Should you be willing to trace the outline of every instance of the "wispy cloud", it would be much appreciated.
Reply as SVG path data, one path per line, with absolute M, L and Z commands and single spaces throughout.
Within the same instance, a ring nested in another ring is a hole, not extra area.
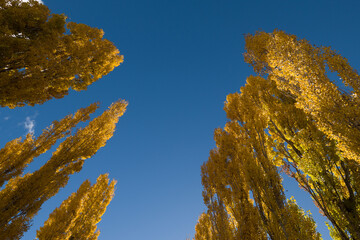
M 35 132 L 35 120 L 28 116 L 23 124 L 24 124 L 25 131 L 26 130 L 27 130 L 27 134 L 34 134 Z
M 10 116 L 7 116 L 2 119 L 6 121 L 10 119 Z

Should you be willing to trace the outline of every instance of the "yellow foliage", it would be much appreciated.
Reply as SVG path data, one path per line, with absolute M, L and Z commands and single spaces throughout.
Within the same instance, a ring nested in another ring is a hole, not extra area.
M 100 233 L 100 232 L 96 230 L 96 225 L 101 219 L 101 217 L 105 212 L 107 206 L 110 202 L 114 194 L 115 182 L 114 180 L 109 184 L 108 174 L 104 174 L 99 176 L 96 183 L 92 186 L 88 180 L 81 185 L 77 192 L 72 194 L 68 199 L 64 200 L 60 207 L 54 210 L 50 215 L 48 219 L 41 228 L 37 232 L 37 239 L 42 240 L 46 240 L 50 239 L 55 240 L 68 240 L 72 239 L 81 240 L 97 239 Z
M 260 232 L 272 239 L 321 239 L 320 234 L 316 232 L 315 223 L 309 215 L 299 208 L 294 200 L 286 201 L 278 171 L 282 170 L 297 181 L 302 188 L 309 193 L 320 210 L 330 221 L 329 228 L 334 239 L 360 239 L 360 194 L 360 127 L 359 76 L 344 58 L 330 48 L 313 46 L 306 41 L 280 31 L 269 33 L 259 32 L 253 35 L 247 35 L 245 59 L 260 76 L 250 76 L 240 93 L 229 94 L 224 108 L 230 120 L 223 129 L 216 129 L 214 135 L 217 147 L 210 152 L 209 160 L 202 166 L 202 180 L 204 201 L 208 208 L 206 214 L 199 220 L 196 234 L 205 236 L 209 231 L 212 235 L 230 231 L 233 239 L 248 239 L 241 229 L 242 224 L 247 223 L 247 230 L 252 230 L 252 239 L 262 239 Z M 350 91 L 341 90 L 328 76 L 329 71 L 336 72 Z M 228 223 L 229 228 L 217 228 L 219 219 Z M 221 203 L 226 211 L 220 209 Z M 207 227 L 200 228 L 201 224 Z M 224 215 L 225 218 L 216 217 Z
M 53 98 L 61 98 L 68 94 L 70 88 L 78 91 L 86 89 L 89 85 L 110 72 L 123 61 L 123 56 L 119 55 L 119 50 L 109 41 L 103 38 L 103 31 L 86 25 L 72 22 L 66 23 L 66 15 L 51 14 L 46 6 L 35 1 L 25 2 L 18 0 L 1 0 L 0 5 L 0 54 L 0 106 L 13 108 L 19 106 L 40 104 Z
M 66 21 L 66 15 L 52 14 L 46 6 L 34 0 L 25 1 L 19 0 L 0 0 L 0 106 L 12 108 L 29 105 L 41 104 L 53 98 L 62 98 L 72 89 L 77 91 L 84 90 L 91 84 L 110 72 L 124 61 L 118 50 L 110 41 L 103 39 L 104 32 L 100 29 L 92 28 L 86 25 Z M 32 219 L 40 209 L 43 203 L 54 195 L 67 184 L 70 175 L 81 170 L 85 160 L 95 154 L 113 135 L 118 118 L 124 114 L 127 105 L 126 101 L 116 101 L 104 113 L 90 122 L 87 126 L 72 133 L 79 122 L 89 120 L 89 115 L 97 109 L 97 105 L 93 104 L 86 108 L 78 110 L 74 115 L 70 115 L 59 121 L 55 121 L 37 139 L 29 133 L 23 141 L 20 137 L 9 142 L 0 151 L 0 213 L 0 239 L 19 239 L 29 227 Z M 50 217 L 40 234 L 42 239 L 97 239 L 99 233 L 96 229 L 96 225 L 100 220 L 113 195 L 115 182 L 108 183 L 107 175 L 101 175 L 95 185 L 91 187 L 89 182 L 85 182 L 78 191 L 62 204 Z M 52 157 L 37 171 L 23 175 L 23 169 L 37 157 L 46 152 L 62 138 L 66 138 L 53 153 Z M 50 238 L 45 234 L 59 234 Z M 52 232 L 56 228 L 64 232 Z
M 360 116 L 358 94 L 359 77 L 344 58 L 327 47 L 316 47 L 311 45 L 305 40 L 298 40 L 295 36 L 279 31 L 275 31 L 271 34 L 262 32 L 246 36 L 246 49 L 245 60 L 254 66 L 256 72 L 267 75 L 267 79 L 259 77 L 250 77 L 255 87 L 245 86 L 246 91 L 252 96 L 256 96 L 253 100 L 258 103 L 257 115 L 265 114 L 268 119 L 267 130 L 272 147 L 268 149 L 278 166 L 282 166 L 285 172 L 296 179 L 301 187 L 309 193 L 320 210 L 332 222 L 331 231 L 333 236 L 338 236 L 342 239 L 360 239 L 360 230 L 359 226 L 360 218 L 359 177 L 360 163 L 359 158 L 360 140 L 360 134 L 357 122 Z M 334 82 L 329 79 L 327 69 L 337 72 L 345 85 L 351 87 L 351 92 L 342 91 Z M 232 106 L 239 106 L 237 102 Z
M 5 183 L 4 182 L 14 177 L 22 174 L 24 169 L 34 158 L 47 151 L 60 139 L 71 133 L 71 129 L 75 127 L 80 121 L 85 121 L 89 119 L 89 114 L 93 113 L 98 108 L 96 104 L 93 104 L 86 108 L 80 109 L 73 115 L 68 115 L 60 121 L 54 121 L 52 125 L 43 131 L 43 132 L 38 138 L 34 139 L 32 135 L 28 134 L 22 142 L 21 138 L 15 139 L 7 143 L 0 151 L 0 187 Z
M 312 218 L 301 210 L 294 201 L 286 201 L 279 173 L 275 165 L 272 155 L 268 154 L 274 146 L 269 139 L 269 135 L 265 132 L 270 120 L 268 113 L 261 107 L 263 103 L 261 96 L 265 98 L 268 93 L 265 88 L 258 88 L 257 81 L 262 79 L 258 77 L 250 77 L 245 87 L 241 89 L 241 94 L 236 93 L 228 95 L 225 110 L 231 121 L 227 123 L 223 129 L 216 129 L 214 135 L 217 148 L 211 151 L 209 159 L 202 167 L 202 180 L 204 201 L 208 209 L 206 215 L 202 215 L 196 227 L 195 239 L 205 239 L 211 235 L 211 239 L 267 239 L 267 235 L 272 239 L 321 239 L 320 234 L 316 232 L 316 225 Z
M 42 204 L 57 193 L 60 188 L 64 187 L 67 183 L 70 175 L 80 171 L 86 159 L 94 155 L 99 149 L 105 145 L 108 139 L 112 137 L 118 119 L 125 111 L 127 104 L 125 101 L 117 101 L 110 106 L 104 113 L 90 122 L 86 127 L 77 130 L 74 134 L 69 136 L 61 143 L 48 161 L 38 170 L 32 173 L 28 173 L 23 176 L 19 175 L 14 175 L 0 192 L 0 212 L 2 213 L 0 221 L 0 239 L 19 239 L 28 228 L 32 218 L 39 211 Z M 27 151 L 31 153 L 28 158 L 23 161 L 26 165 L 34 157 L 45 152 L 59 139 L 70 134 L 70 129 L 80 122 L 89 119 L 88 115 L 98 107 L 93 104 L 87 108 L 79 110 L 76 114 L 67 116 L 62 120 L 54 123 L 52 127 L 45 130 L 41 136 L 35 141 L 34 145 L 39 147 Z M 93 234 L 96 228 L 95 224 L 99 221 L 108 203 L 103 206 L 100 199 L 99 202 L 98 214 L 93 214 L 94 219 L 89 222 L 89 232 Z M 86 196 L 93 198 L 92 201 L 96 200 L 96 193 L 90 193 Z M 107 177 L 102 175 L 98 181 L 104 183 Z M 88 223 L 82 222 L 84 226 Z M 108 194 L 112 197 L 112 192 Z M 112 200 L 109 196 L 108 201 Z
M 256 72 L 268 74 L 268 78 L 276 82 L 278 89 L 294 96 L 297 107 L 303 110 L 311 116 L 316 124 L 316 127 L 323 132 L 331 139 L 335 140 L 344 157 L 360 162 L 360 106 L 359 95 L 360 77 L 344 58 L 332 50 L 328 47 L 315 47 L 311 45 L 305 40 L 299 40 L 293 35 L 289 35 L 281 31 L 275 31 L 272 33 L 258 33 L 254 35 L 248 35 L 246 38 L 246 47 L 247 51 L 245 60 L 254 66 Z M 339 88 L 334 82 L 329 79 L 327 67 L 331 72 L 336 72 L 345 85 L 351 87 L 351 92 L 347 92 Z

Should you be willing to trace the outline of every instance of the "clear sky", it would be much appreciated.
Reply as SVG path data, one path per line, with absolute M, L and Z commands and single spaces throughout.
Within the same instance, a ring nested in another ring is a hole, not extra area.
M 42 105 L 11 110 L 3 107 L 0 112 L 1 145 L 14 138 L 24 135 L 31 128 L 38 134 L 53 121 L 97 101 L 101 103 L 100 112 L 119 98 L 126 99 L 129 103 L 128 110 L 120 120 L 113 138 L 93 158 L 88 160 L 80 173 L 72 176 L 67 187 L 46 203 L 34 221 L 33 226 L 23 239 L 34 239 L 36 230 L 41 226 L 51 211 L 80 186 L 85 179 L 89 179 L 94 183 L 98 175 L 107 172 L 118 181 L 116 194 L 99 225 L 101 232 L 100 239 L 109 240 L 117 239 L 136 240 L 183 240 L 194 235 L 194 227 L 198 217 L 205 208 L 202 201 L 200 167 L 208 157 L 209 150 L 214 147 L 213 129 L 224 126 L 226 120 L 223 105 L 227 94 L 238 91 L 249 75 L 254 74 L 251 68 L 243 61 L 244 43 L 244 34 L 251 33 L 261 30 L 269 32 L 279 29 L 307 39 L 313 44 L 331 46 L 349 59 L 353 67 L 360 69 L 360 52 L 359 11 L 360 5 L 359 1 L 309 0 L 296 1 L 188 0 L 42 0 L 55 13 L 63 13 L 68 16 L 68 20 L 100 28 L 105 31 L 105 37 L 115 43 L 125 58 L 124 63 L 112 72 L 82 92 L 72 92 L 63 99 L 50 101 Z M 294 182 L 284 179 L 288 197 L 294 195 L 300 205 L 306 210 L 310 209 L 318 223 L 318 229 L 325 239 L 330 239 L 323 219 L 307 194 L 300 190 Z M 35 169 L 44 163 L 46 156 L 38 159 L 31 167 Z

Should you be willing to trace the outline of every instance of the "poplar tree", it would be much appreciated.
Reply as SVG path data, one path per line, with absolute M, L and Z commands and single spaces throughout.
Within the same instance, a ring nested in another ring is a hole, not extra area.
M 359 75 L 349 64 L 347 60 L 329 47 L 317 47 L 310 44 L 305 40 L 298 40 L 296 36 L 287 34 L 281 31 L 270 33 L 259 32 L 253 35 L 246 35 L 246 46 L 245 61 L 251 64 L 258 76 L 250 76 L 240 92 L 228 95 L 225 105 L 225 110 L 230 121 L 223 129 L 215 130 L 216 149 L 212 150 L 209 159 L 202 168 L 202 180 L 204 187 L 204 200 L 208 210 L 199 219 L 196 229 L 195 239 L 223 239 L 219 232 L 233 231 L 233 239 L 251 239 L 253 235 L 257 239 L 267 238 L 274 239 L 312 239 L 311 236 L 295 234 L 303 234 L 303 229 L 311 229 L 312 237 L 319 238 L 313 220 L 296 206 L 294 198 L 285 202 L 280 178 L 277 172 L 282 171 L 295 179 L 301 188 L 308 192 L 321 213 L 329 219 L 328 225 L 332 239 L 360 239 L 360 200 L 359 196 L 360 174 L 358 123 L 359 119 Z M 347 88 L 342 90 L 330 77 L 328 72 L 336 72 Z M 286 228 L 288 221 L 300 231 L 292 232 Z M 247 234 L 239 230 L 243 226 L 251 233 Z M 237 231 L 244 233 L 236 236 Z
M 84 240 L 97 239 L 100 233 L 100 232 L 96 230 L 96 225 L 101 219 L 101 217 L 104 213 L 114 194 L 115 186 L 115 182 L 114 180 L 109 184 L 108 174 L 104 174 L 99 176 L 95 184 L 91 186 L 90 180 L 86 180 L 80 187 L 77 192 L 72 194 L 68 199 L 64 200 L 62 204 L 50 214 L 49 218 L 37 232 L 37 239 L 42 240 L 52 239 L 55 240 Z
M 268 108 L 271 104 L 278 114 L 277 118 L 269 111 L 274 120 L 271 124 L 272 134 L 279 144 L 277 148 L 286 169 L 312 197 L 321 211 L 333 224 L 329 226 L 333 239 L 360 239 L 360 234 L 359 175 L 360 171 L 358 130 L 359 108 L 358 92 L 359 88 L 359 76 L 349 64 L 346 59 L 328 47 L 318 47 L 310 45 L 306 40 L 299 40 L 294 36 L 275 30 L 272 34 L 262 33 L 247 36 L 246 41 L 247 52 L 244 58 L 254 66 L 254 70 L 267 76 L 267 80 L 273 83 L 278 90 L 277 96 L 283 95 L 282 100 L 287 99 L 287 103 L 272 100 L 273 104 L 267 103 Z M 329 72 L 336 72 L 339 78 L 347 88 L 342 90 L 330 76 Z M 294 112 L 296 117 L 290 117 Z
M 87 86 L 110 72 L 123 61 L 123 57 L 111 42 L 103 38 L 103 31 L 86 25 L 66 21 L 66 16 L 62 14 L 50 14 L 50 10 L 44 5 L 34 0 L 24 2 L 20 0 L 0 0 L 0 106 L 12 108 L 43 103 L 53 98 L 61 98 L 68 94 L 69 90 L 86 90 Z M 79 123 L 90 119 L 90 115 L 98 108 L 97 104 L 93 104 L 86 108 L 78 110 L 74 115 L 70 115 L 59 121 L 55 121 L 36 138 L 29 133 L 24 139 L 18 138 L 7 143 L 0 151 L 0 223 L 0 239 L 19 239 L 31 224 L 32 219 L 40 209 L 43 203 L 54 195 L 67 184 L 70 175 L 80 171 L 86 159 L 94 155 L 113 134 L 118 119 L 124 112 L 128 103 L 124 101 L 116 101 L 102 115 L 94 119 L 85 127 L 74 130 Z M 38 233 L 39 239 L 97 239 L 99 234 L 95 226 L 99 222 L 114 194 L 115 181 L 110 182 L 105 174 L 99 177 L 96 184 L 91 186 L 89 181 L 85 181 L 78 191 L 65 200 L 59 208 L 55 210 Z M 59 140 L 63 140 L 46 163 L 35 172 L 24 174 L 24 169 L 37 157 L 51 149 Z M 60 230 L 54 232 L 54 228 Z
M 0 106 L 13 108 L 19 106 L 40 104 L 53 98 L 61 98 L 68 94 L 70 88 L 77 91 L 84 90 L 92 83 L 110 72 L 123 61 L 123 57 L 119 54 L 119 50 L 109 41 L 103 38 L 104 32 L 100 29 L 90 27 L 86 25 L 72 22 L 66 22 L 66 16 L 62 14 L 51 14 L 46 6 L 34 0 L 23 2 L 19 0 L 0 0 Z
M 261 77 L 249 77 L 246 85 L 242 90 L 242 94 L 246 94 L 257 102 L 259 114 L 268 116 L 268 125 L 266 130 L 269 134 L 269 141 L 274 144 L 267 149 L 273 157 L 274 164 L 282 168 L 282 170 L 297 181 L 302 188 L 309 193 L 320 210 L 331 222 L 333 235 L 342 235 L 341 239 L 358 239 L 358 230 L 359 214 L 358 205 L 359 199 L 357 194 L 359 186 L 359 165 L 353 160 L 349 160 L 343 157 L 337 148 L 335 142 L 327 137 L 324 133 L 317 129 L 311 117 L 307 115 L 304 111 L 296 107 L 294 99 L 285 94 L 277 89 L 275 82 L 267 80 Z M 231 103 L 226 106 L 235 110 L 237 103 L 240 99 L 240 94 L 231 94 Z
M 93 104 L 86 108 L 80 109 L 73 115 L 68 115 L 60 121 L 54 121 L 50 127 L 44 130 L 40 136 L 35 139 L 33 135 L 28 134 L 24 140 L 20 138 L 15 139 L 7 143 L 0 151 L 0 186 L 12 178 L 22 174 L 26 166 L 33 161 L 34 158 L 47 151 L 60 139 L 70 134 L 72 129 L 80 122 L 88 120 L 91 116 L 88 116 L 98 108 L 98 104 Z
M 275 31 L 271 34 L 265 33 L 261 33 L 246 36 L 246 49 L 245 60 L 254 66 L 254 70 L 259 73 L 267 74 L 271 80 L 275 81 L 279 89 L 293 95 L 296 100 L 296 106 L 303 110 L 313 118 L 317 128 L 326 134 L 330 139 L 335 140 L 339 149 L 344 157 L 360 162 L 360 126 L 359 122 L 360 110 L 359 106 L 360 102 L 360 77 L 357 73 L 349 64 L 347 60 L 329 47 L 317 47 L 313 46 L 305 40 L 299 40 L 293 35 L 289 35 L 281 31 Z M 329 78 L 329 72 L 335 72 L 349 90 L 339 88 L 334 81 Z
M 89 122 L 87 126 L 79 129 L 71 135 L 67 136 L 65 140 L 61 142 L 50 158 L 41 168 L 34 172 L 21 175 L 21 171 L 16 172 L 0 192 L 0 210 L 1 214 L 0 225 L 0 239 L 19 239 L 29 227 L 32 219 L 40 209 L 42 204 L 57 193 L 61 187 L 66 186 L 70 175 L 80 171 L 86 159 L 94 155 L 101 147 L 105 146 L 106 142 L 112 136 L 119 117 L 122 116 L 126 108 L 127 103 L 123 101 L 119 101 L 112 104 L 103 114 Z M 44 152 L 49 149 L 42 147 L 52 145 L 61 137 L 71 129 L 76 121 L 87 119 L 90 112 L 92 112 L 96 106 L 91 104 L 88 108 L 80 110 L 73 116 L 68 116 L 59 122 L 54 122 L 54 124 L 44 131 L 35 142 L 40 141 L 46 136 L 52 135 L 44 140 L 46 144 L 42 146 L 41 151 Z M 99 214 L 104 212 L 106 206 L 111 199 L 114 182 L 103 194 L 97 195 L 96 189 L 104 183 L 104 176 L 99 178 L 99 183 L 85 197 L 90 198 L 88 203 L 84 203 L 86 207 L 94 201 L 100 203 L 92 210 L 100 212 L 91 214 L 87 217 L 83 216 L 80 218 L 82 226 L 88 226 L 90 233 L 94 228 L 94 223 L 100 220 Z M 27 150 L 29 158 L 22 161 L 29 164 L 37 153 L 30 154 L 33 149 Z M 10 157 L 7 164 L 11 169 L 12 161 L 16 166 L 18 159 L 13 160 Z M 106 205 L 101 205 L 103 200 Z M 59 131 L 55 135 L 55 129 Z
M 230 94 L 225 108 L 231 121 L 227 123 L 224 129 L 217 129 L 214 134 L 217 148 L 211 151 L 209 159 L 202 167 L 202 180 L 204 201 L 208 209 L 207 214 L 202 216 L 197 225 L 196 230 L 202 230 L 196 233 L 195 239 L 203 239 L 201 232 L 212 235 L 212 239 L 267 239 L 267 235 L 272 239 L 320 239 L 320 234 L 316 232 L 316 226 L 311 216 L 298 207 L 294 199 L 286 200 L 279 173 L 267 148 L 272 145 L 265 131 L 266 125 L 266 116 L 257 111 L 255 102 L 246 95 L 242 95 L 241 101 L 235 102 L 236 108 L 227 106 L 232 103 Z M 204 232 L 204 224 L 210 225 L 212 228 Z

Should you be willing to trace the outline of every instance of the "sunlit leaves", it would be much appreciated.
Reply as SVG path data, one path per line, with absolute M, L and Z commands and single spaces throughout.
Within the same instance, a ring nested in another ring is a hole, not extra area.
M 319 239 L 320 235 L 316 231 L 314 222 L 311 217 L 298 207 L 293 199 L 286 201 L 278 171 L 281 170 L 296 180 L 301 188 L 308 192 L 320 210 L 330 220 L 329 228 L 333 239 L 360 239 L 360 217 L 359 180 L 360 166 L 359 95 L 360 77 L 344 58 L 330 48 L 313 46 L 306 41 L 280 31 L 275 31 L 271 34 L 262 32 L 246 36 L 246 46 L 245 61 L 251 64 L 260 76 L 250 76 L 240 93 L 229 94 L 224 108 L 230 121 L 221 129 L 215 130 L 216 149 L 211 151 L 209 159 L 202 167 L 202 177 L 204 201 L 209 209 L 201 217 L 196 228 L 198 237 L 230 231 L 234 239 L 261 239 L 261 232 L 271 239 Z M 348 89 L 340 89 L 329 76 L 329 71 L 336 72 Z M 252 223 L 247 229 L 252 231 L 252 238 L 246 237 L 245 233 L 237 235 L 243 222 Z M 228 227 L 219 228 L 219 219 L 228 223 Z
M 228 95 L 225 109 L 230 120 L 223 129 L 216 129 L 214 135 L 217 148 L 211 151 L 209 159 L 202 167 L 202 183 L 204 187 L 203 196 L 208 210 L 199 220 L 195 239 L 201 239 L 211 234 L 213 239 L 267 239 L 267 235 L 272 239 L 320 239 L 320 234 L 317 233 L 314 221 L 298 207 L 294 201 L 286 201 L 281 179 L 274 162 L 274 154 L 271 150 L 274 146 L 266 130 L 270 121 L 269 113 L 261 107 L 268 96 L 270 97 L 267 87 L 276 87 L 273 85 L 259 87 L 258 82 L 268 83 L 260 77 L 250 77 L 245 87 L 241 89 L 241 94 L 236 93 Z M 279 166 L 282 162 L 277 159 Z
M 0 5 L 0 105 L 12 108 L 20 106 L 40 104 L 53 98 L 61 98 L 68 94 L 69 89 L 84 90 L 92 83 L 110 72 L 124 60 L 117 49 L 110 41 L 103 39 L 104 32 L 100 29 L 92 28 L 84 24 L 79 24 L 72 22 L 66 23 L 66 16 L 55 14 L 50 15 L 49 9 L 36 1 L 22 2 L 18 0 L 1 0 Z
M 305 40 L 298 40 L 295 36 L 286 34 L 280 31 L 275 31 L 270 34 L 261 32 L 246 37 L 246 61 L 253 65 L 256 72 L 266 75 L 267 79 L 257 77 L 256 88 L 246 87 L 251 94 L 256 96 L 260 111 L 264 112 L 269 118 L 267 131 L 271 140 L 274 144 L 269 150 L 278 159 L 276 164 L 283 167 L 284 171 L 297 180 L 300 186 L 309 193 L 320 210 L 332 223 L 331 229 L 332 235 L 342 239 L 360 239 L 360 208 L 358 195 L 359 189 L 359 131 L 357 125 L 360 107 L 357 95 L 359 82 L 359 77 L 344 58 L 328 47 L 316 47 L 311 45 Z M 328 75 L 328 70 L 337 72 L 346 86 L 352 87 L 349 91 L 341 90 Z
M 73 135 L 68 136 L 57 148 L 48 161 L 37 171 L 23 175 L 19 175 L 24 167 L 35 157 L 42 153 L 46 152 L 58 139 L 70 134 L 70 129 L 80 122 L 89 119 L 89 113 L 94 111 L 98 106 L 92 105 L 87 108 L 79 110 L 76 114 L 67 116 L 62 120 L 58 122 L 54 122 L 52 127 L 46 129 L 40 137 L 33 141 L 34 148 L 29 148 L 25 143 L 24 155 L 20 154 L 18 158 L 13 161 L 11 157 L 1 163 L 8 169 L 20 167 L 8 182 L 3 190 L 0 191 L 0 210 L 1 214 L 0 225 L 0 239 L 19 239 L 28 228 L 32 218 L 36 215 L 44 202 L 56 194 L 59 190 L 67 184 L 70 175 L 80 171 L 86 159 L 94 155 L 101 147 L 105 146 L 108 139 L 112 137 L 116 124 L 126 109 L 127 103 L 123 101 L 117 101 L 110 106 L 104 113 L 90 122 L 86 127 L 78 129 Z M 98 211 L 104 211 L 106 206 L 104 206 Z M 96 224 L 102 214 L 96 218 Z M 93 229 L 93 224 L 89 222 L 91 229 Z M 87 196 L 92 198 L 92 193 Z M 95 201 L 96 195 L 92 200 Z
M 305 40 L 299 40 L 293 35 L 289 35 L 280 31 L 275 31 L 272 33 L 258 33 L 254 35 L 248 35 L 246 38 L 246 61 L 253 65 L 256 72 L 268 74 L 268 78 L 276 82 L 279 89 L 294 96 L 297 107 L 302 109 L 312 117 L 317 127 L 331 139 L 335 140 L 344 157 L 360 162 L 360 127 L 359 129 L 360 104 L 358 96 L 359 90 L 359 76 L 348 63 L 346 59 L 327 47 L 320 48 L 311 45 Z M 350 92 L 340 89 L 328 76 L 329 71 L 336 72 L 345 85 L 351 87 Z
M 74 115 L 68 115 L 60 121 L 54 121 L 52 125 L 43 131 L 41 135 L 35 139 L 32 135 L 28 134 L 22 142 L 21 138 L 15 139 L 7 143 L 0 151 L 0 186 L 10 179 L 21 174 L 26 166 L 36 157 L 50 149 L 58 140 L 65 136 L 70 134 L 72 129 L 81 121 L 85 121 L 89 119 L 89 114 L 94 112 L 97 108 L 97 104 L 93 104 L 88 107 L 77 111 Z
M 99 176 L 96 183 L 92 186 L 88 180 L 81 185 L 77 192 L 72 194 L 68 199 L 64 200 L 60 207 L 56 209 L 50 214 L 49 218 L 37 232 L 37 238 L 40 240 L 55 239 L 62 240 L 67 240 L 71 239 L 82 240 L 97 239 L 100 232 L 96 230 L 96 225 L 101 219 L 101 217 L 104 213 L 114 194 L 115 181 L 112 181 L 109 185 L 109 180 L 107 174 L 104 174 Z

